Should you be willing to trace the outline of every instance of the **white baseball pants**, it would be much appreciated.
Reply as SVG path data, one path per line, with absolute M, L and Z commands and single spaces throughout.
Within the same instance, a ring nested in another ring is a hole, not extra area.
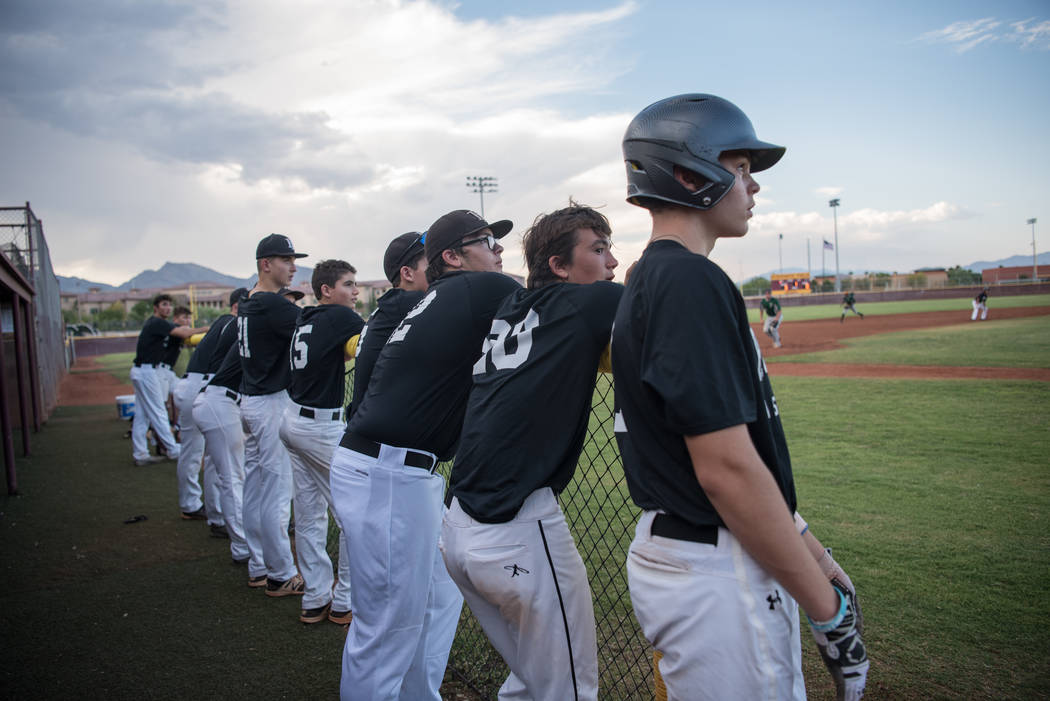
M 973 311 L 972 313 L 971 320 L 977 320 L 979 312 L 982 320 L 986 319 L 988 310 L 986 303 L 980 303 L 975 300 L 972 300 Z
M 801 662 L 798 606 L 792 597 L 754 561 L 727 529 L 719 528 L 717 546 L 650 535 L 655 511 L 645 511 L 637 524 L 635 537 L 628 551 L 627 572 L 632 605 L 645 637 L 663 656 L 658 666 L 668 691 L 668 700 L 713 701 L 740 699 L 777 701 L 806 698 Z
M 248 547 L 243 524 L 243 494 L 245 477 L 244 464 L 244 432 L 236 393 L 229 392 L 224 388 L 209 385 L 195 397 L 193 405 L 193 418 L 205 441 L 206 450 L 214 465 L 220 487 L 220 497 L 225 524 L 230 540 L 231 557 L 239 562 L 249 558 L 249 570 L 253 576 L 260 576 L 266 572 L 261 551 L 254 558 Z
M 382 445 L 378 459 L 337 446 L 331 468 L 331 490 L 339 520 L 345 528 L 354 601 L 354 618 L 344 645 L 340 694 L 342 701 L 440 701 L 439 691 L 462 608 L 463 597 L 446 571 L 438 545 L 442 517 L 444 478 L 426 470 L 404 465 L 405 449 Z
M 190 373 L 177 381 L 173 397 L 179 416 L 180 438 L 180 450 L 177 466 L 177 486 L 179 507 L 182 512 L 190 513 L 202 508 L 202 488 L 199 477 L 203 460 L 204 488 L 207 492 L 203 501 L 206 510 L 208 524 L 223 525 L 224 521 L 221 507 L 220 484 L 213 462 L 206 454 L 205 440 L 193 417 L 193 404 L 204 382 L 204 375 L 200 373 Z
M 245 476 L 243 506 L 243 519 L 246 538 L 254 559 L 260 553 L 266 568 L 261 572 L 253 571 L 249 565 L 250 576 L 266 575 L 273 580 L 286 581 L 297 574 L 296 564 L 291 551 L 288 529 L 293 488 L 290 460 L 279 435 L 284 412 L 290 400 L 285 390 L 266 395 L 241 396 L 241 415 L 247 434 L 245 444 Z
M 781 343 L 779 328 L 779 322 L 775 323 L 773 318 L 767 317 L 763 324 L 763 332 L 770 336 L 773 340 L 774 343 L 778 348 Z M 780 321 L 784 320 L 782 316 Z
M 138 367 L 132 366 L 130 373 L 130 379 L 134 389 L 135 399 L 135 410 L 132 425 L 132 437 L 133 457 L 137 460 L 144 460 L 150 457 L 149 449 L 146 440 L 147 431 L 151 425 L 158 440 L 163 446 L 170 457 L 177 458 L 180 450 L 170 429 L 169 419 L 165 405 L 166 397 L 164 381 L 158 369 L 148 365 Z
M 157 371 L 163 380 L 164 392 L 165 401 L 170 396 L 172 396 L 178 379 L 172 367 L 165 363 L 160 363 L 157 367 Z
M 290 458 L 294 487 L 295 532 L 296 556 L 306 585 L 302 605 L 304 609 L 318 608 L 331 602 L 333 610 L 351 611 L 351 588 L 348 555 L 344 536 L 340 528 L 338 563 L 338 578 L 333 587 L 332 563 L 327 552 L 329 509 L 331 504 L 330 467 L 335 449 L 346 428 L 342 420 L 334 420 L 333 415 L 342 416 L 342 409 L 309 409 L 315 413 L 315 418 L 302 417 L 300 405 L 290 403 L 285 413 L 280 434 Z
M 592 597 L 585 568 L 552 489 L 544 488 L 531 493 L 512 522 L 484 524 L 467 515 L 455 497 L 443 521 L 442 540 L 444 559 L 449 572 L 490 640 L 512 671 L 498 698 L 540 701 L 560 698 L 569 701 L 596 700 L 598 692 L 597 649 Z

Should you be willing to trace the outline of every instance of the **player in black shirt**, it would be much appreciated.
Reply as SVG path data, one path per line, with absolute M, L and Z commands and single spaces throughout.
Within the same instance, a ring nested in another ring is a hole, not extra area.
M 345 429 L 342 403 L 345 391 L 346 342 L 361 332 L 364 322 L 353 309 L 358 293 L 355 268 L 342 260 L 323 260 L 313 268 L 312 288 L 319 305 L 300 310 L 290 349 L 291 380 L 288 392 L 291 400 L 284 415 L 280 435 L 290 457 L 294 484 L 295 532 L 297 560 L 306 585 L 300 618 L 303 623 L 316 623 L 328 618 L 339 624 L 350 624 L 351 596 L 349 568 L 344 538 L 339 537 L 339 576 L 333 592 L 332 564 L 326 550 L 328 535 L 328 510 L 331 503 L 329 476 L 333 453 Z
M 167 319 L 172 315 L 172 299 L 170 295 L 160 294 L 153 299 L 154 313 L 145 322 L 137 340 L 136 353 L 130 373 L 130 378 L 135 392 L 135 414 L 132 425 L 132 437 L 133 457 L 136 465 L 145 465 L 159 461 L 164 458 L 150 456 L 146 436 L 148 429 L 152 425 L 156 438 L 169 458 L 177 459 L 180 450 L 171 431 L 166 407 L 167 391 L 166 382 L 161 365 L 164 361 L 164 353 L 170 343 L 207 331 L 209 327 L 193 328 L 186 326 L 177 326 Z
M 351 415 L 365 394 L 376 359 L 390 335 L 404 317 L 422 298 L 428 286 L 426 271 L 427 262 L 424 253 L 424 234 L 417 232 L 409 232 L 396 237 L 387 247 L 384 257 L 384 272 L 394 287 L 379 298 L 377 309 L 371 314 L 358 342 L 355 359 L 353 392 L 350 409 Z
M 473 367 L 500 301 L 521 286 L 502 273 L 500 240 L 513 226 L 508 220 L 489 223 L 473 212 L 459 210 L 440 217 L 426 232 L 427 277 L 433 281 L 425 297 L 407 314 L 382 349 L 366 391 L 332 460 L 331 493 L 349 545 L 355 616 L 344 649 L 341 694 L 344 699 L 440 699 L 438 692 L 462 606 L 462 597 L 446 571 L 438 547 L 444 480 L 433 471 L 438 461 L 451 458 L 459 438 Z
M 291 240 L 284 236 L 272 234 L 259 241 L 256 252 L 258 281 L 248 298 L 238 309 L 238 347 L 241 360 L 241 413 L 246 430 L 243 517 L 245 532 L 252 557 L 249 563 L 249 586 L 259 586 L 264 576 L 267 595 L 277 597 L 303 594 L 304 584 L 291 551 L 288 531 L 293 485 L 290 460 L 279 435 L 283 415 L 289 401 L 287 391 L 290 378 L 289 346 L 300 309 L 281 294 L 291 283 L 296 269 L 295 260 L 306 255 L 294 251 Z M 266 569 L 256 569 L 257 553 L 261 554 Z
M 632 603 L 645 636 L 663 656 L 659 667 L 671 699 L 805 698 L 798 633 L 798 602 L 806 611 L 826 662 L 846 698 L 860 698 L 869 663 L 858 631 L 854 594 L 840 581 L 830 583 L 792 522 L 796 499 L 790 461 L 777 407 L 756 338 L 750 328 L 743 299 L 727 275 L 707 257 L 718 238 L 745 236 L 758 186 L 751 173 L 773 166 L 785 149 L 758 140 L 748 118 L 733 103 L 711 95 L 676 96 L 650 105 L 629 124 L 622 146 L 628 173 L 628 201 L 651 211 L 654 229 L 648 246 L 634 269 L 616 315 L 612 347 L 616 397 L 615 428 L 632 500 L 644 510 L 626 561 Z
M 572 479 L 585 439 L 599 357 L 608 344 L 613 319 L 623 287 L 610 281 L 617 263 L 609 248 L 610 227 L 604 215 L 571 202 L 569 207 L 538 218 L 523 238 L 529 274 L 527 289 L 515 291 L 502 302 L 474 371 L 462 436 L 450 480 L 451 505 L 443 524 L 443 554 L 449 571 L 487 635 L 513 672 L 500 692 L 531 699 L 597 699 L 598 665 L 592 598 L 585 569 L 556 498 Z
M 973 310 L 971 317 L 972 321 L 978 320 L 978 316 L 980 313 L 980 320 L 986 320 L 988 311 L 987 307 L 988 287 L 984 288 L 977 294 L 972 302 Z

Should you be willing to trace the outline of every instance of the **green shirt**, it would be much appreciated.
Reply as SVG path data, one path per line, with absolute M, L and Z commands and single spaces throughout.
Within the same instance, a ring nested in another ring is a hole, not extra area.
M 779 302 L 776 298 L 771 298 L 767 299 L 763 298 L 760 303 L 761 308 L 769 317 L 775 317 L 780 312 L 781 306 Z
M 853 294 L 854 293 L 850 292 L 845 295 L 843 300 L 843 304 L 848 305 L 852 305 L 856 302 Z

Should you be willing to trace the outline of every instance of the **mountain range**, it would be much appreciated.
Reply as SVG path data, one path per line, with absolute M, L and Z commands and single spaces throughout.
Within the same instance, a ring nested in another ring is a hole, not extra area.
M 209 282 L 236 287 L 251 287 L 256 279 L 256 275 L 241 279 L 221 273 L 207 267 L 192 263 L 177 263 L 167 262 L 158 270 L 145 270 L 121 285 L 116 286 L 91 281 L 77 277 L 58 276 L 61 291 L 65 293 L 86 293 L 91 288 L 98 288 L 102 291 L 126 291 L 132 289 L 145 289 L 175 287 L 191 283 Z M 978 273 L 987 268 L 1021 266 L 1031 264 L 1032 260 L 1031 256 L 1015 255 L 994 261 L 977 261 L 962 267 Z M 309 283 L 312 275 L 312 268 L 298 265 L 293 284 Z M 1038 266 L 1050 266 L 1050 251 L 1038 254 L 1037 261 Z M 802 269 L 797 268 L 785 269 L 785 272 L 797 272 Z M 774 270 L 764 276 L 769 277 Z

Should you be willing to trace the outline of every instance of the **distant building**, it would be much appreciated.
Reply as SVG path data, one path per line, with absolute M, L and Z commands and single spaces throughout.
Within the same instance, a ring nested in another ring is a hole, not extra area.
M 982 280 L 984 285 L 993 285 L 1006 283 L 1027 282 L 1032 281 L 1033 271 L 1032 265 L 1018 266 L 990 268 L 982 270 Z M 1040 279 L 1047 279 L 1050 275 L 1050 266 L 1038 266 L 1037 273 Z

